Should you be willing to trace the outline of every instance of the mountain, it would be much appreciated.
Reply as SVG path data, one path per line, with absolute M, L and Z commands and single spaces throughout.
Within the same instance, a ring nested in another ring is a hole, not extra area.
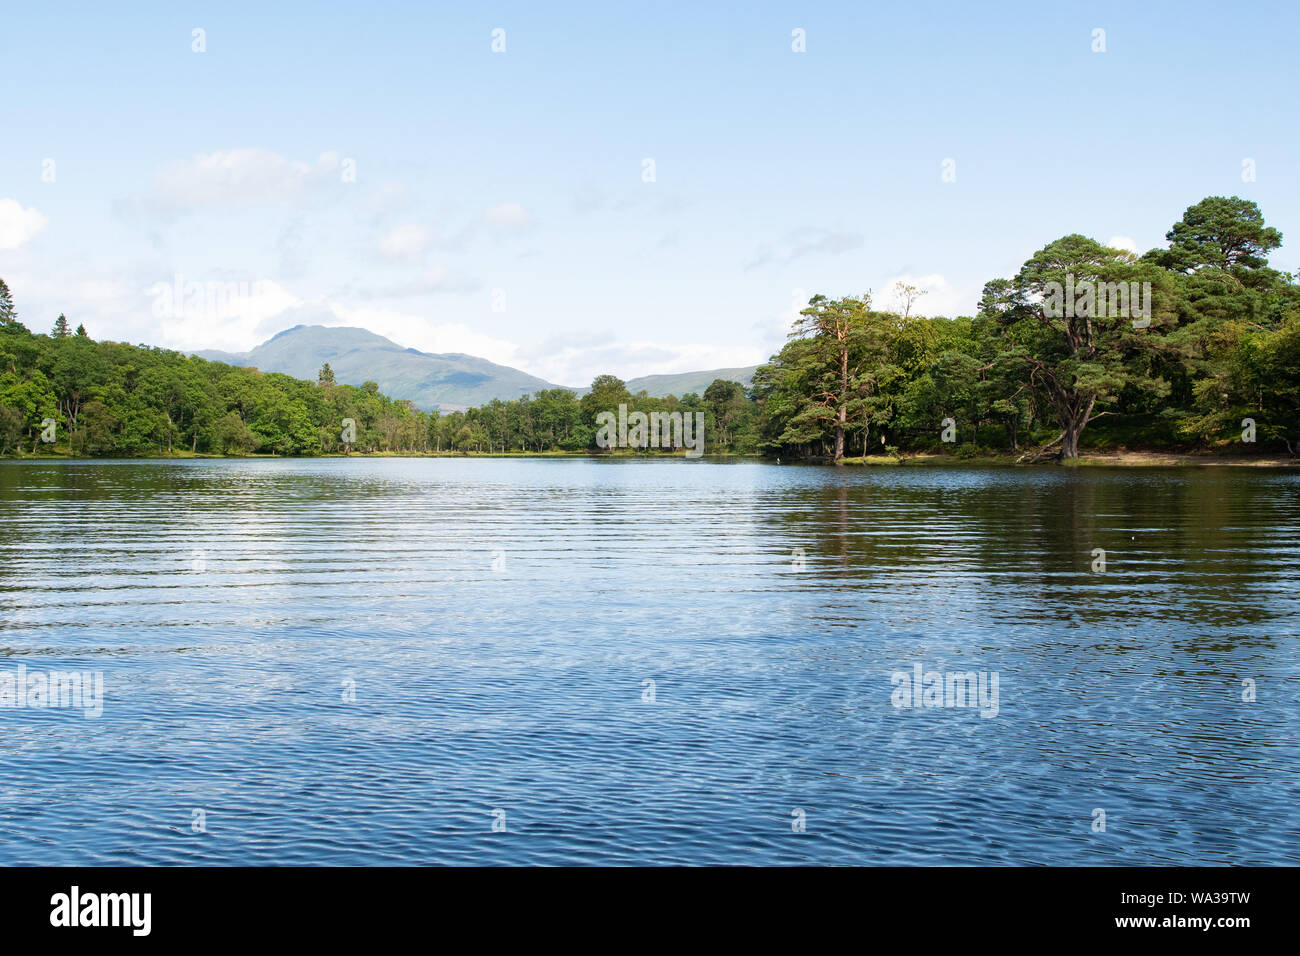
M 644 390 L 652 397 L 680 396 L 693 391 L 701 396 L 711 383 L 717 379 L 739 382 L 748 389 L 757 366 L 736 368 L 727 368 L 704 371 L 670 374 L 650 375 L 632 379 L 625 382 L 628 390 L 632 395 Z
M 412 401 L 418 408 L 450 410 L 485 404 L 495 398 L 509 400 L 544 389 L 563 387 L 581 396 L 590 389 L 555 385 L 519 370 L 461 353 L 433 354 L 401 346 L 384 337 L 361 328 L 299 325 L 281 332 L 248 352 L 236 353 L 208 350 L 193 353 L 204 359 L 287 374 L 300 379 L 315 380 L 322 365 L 328 361 L 339 383 L 357 385 L 374 380 L 384 394 Z M 639 377 L 625 383 L 632 394 L 644 390 L 651 396 L 681 395 L 693 391 L 700 395 L 717 378 L 739 381 L 747 387 L 756 367 L 751 367 Z
M 199 357 L 228 364 L 255 367 L 264 372 L 278 372 L 302 379 L 315 380 L 322 365 L 328 361 L 340 383 L 359 385 L 368 380 L 377 382 L 382 393 L 412 401 L 417 407 L 451 409 L 484 404 L 495 398 L 509 400 L 543 389 L 560 387 L 524 372 L 461 353 L 434 354 L 400 346 L 386 338 L 361 328 L 299 325 L 281 332 L 247 353 L 228 353 L 212 350 L 195 352 Z

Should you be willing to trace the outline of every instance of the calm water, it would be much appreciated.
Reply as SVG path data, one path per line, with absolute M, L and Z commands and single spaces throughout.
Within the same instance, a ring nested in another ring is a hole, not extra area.
M 1257 470 L 868 470 L 673 461 L 351 460 L 0 465 L 0 674 L 54 669 L 102 671 L 105 709 L 97 720 L 70 709 L 0 709 L 0 864 L 706 863 L 1119 864 L 1300 863 L 1300 474 Z M 967 708 L 895 708 L 891 673 L 923 669 L 999 673 L 998 715 Z M 1093 548 L 1106 549 L 1106 573 L 1092 572 Z M 1255 680 L 1257 701 L 1242 701 L 1243 679 Z M 1106 832 L 1093 832 L 1095 809 L 1106 810 Z M 506 832 L 493 832 L 494 810 L 505 811 Z

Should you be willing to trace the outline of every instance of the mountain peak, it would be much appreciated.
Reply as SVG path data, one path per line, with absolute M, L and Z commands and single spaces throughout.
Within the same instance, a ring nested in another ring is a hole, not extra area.
M 516 369 L 463 353 L 430 353 L 402 346 L 381 335 L 359 327 L 298 324 L 280 331 L 247 353 L 233 354 L 210 350 L 194 353 L 205 359 L 259 368 L 262 372 L 278 372 L 314 382 L 321 366 L 328 361 L 339 383 L 359 385 L 366 381 L 377 382 L 382 392 L 396 399 L 408 399 L 421 409 L 460 408 L 485 404 L 495 399 L 510 400 L 545 389 L 562 388 L 581 394 L 587 389 L 557 385 Z M 640 377 L 625 383 L 633 395 L 642 389 L 655 396 L 701 392 L 716 378 L 734 379 L 748 386 L 754 367 Z

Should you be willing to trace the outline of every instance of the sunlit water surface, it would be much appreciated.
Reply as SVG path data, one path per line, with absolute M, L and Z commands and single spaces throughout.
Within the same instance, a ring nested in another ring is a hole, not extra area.
M 0 709 L 0 864 L 717 864 L 1191 864 L 1300 863 L 1300 592 L 1300 475 L 1248 469 L 850 469 L 675 461 L 354 459 L 0 464 L 0 674 L 52 669 L 102 672 L 105 710 L 97 720 L 71 709 Z M 895 708 L 891 674 L 923 670 L 998 672 L 998 715 L 969 708 Z

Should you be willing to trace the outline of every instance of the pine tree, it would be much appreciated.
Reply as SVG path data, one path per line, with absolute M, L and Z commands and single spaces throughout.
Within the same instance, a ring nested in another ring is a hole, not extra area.
M 0 278 L 0 327 L 12 326 L 17 324 L 17 314 L 13 304 L 11 292 L 4 280 Z
M 88 334 L 83 324 L 79 324 L 75 332 L 78 337 L 88 338 Z
M 335 374 L 327 361 L 322 366 L 318 374 L 318 384 L 323 385 L 330 385 L 335 384 Z
M 57 338 L 64 338 L 69 337 L 71 333 L 68 322 L 65 315 L 60 313 L 55 323 L 51 332 L 51 336 Z

